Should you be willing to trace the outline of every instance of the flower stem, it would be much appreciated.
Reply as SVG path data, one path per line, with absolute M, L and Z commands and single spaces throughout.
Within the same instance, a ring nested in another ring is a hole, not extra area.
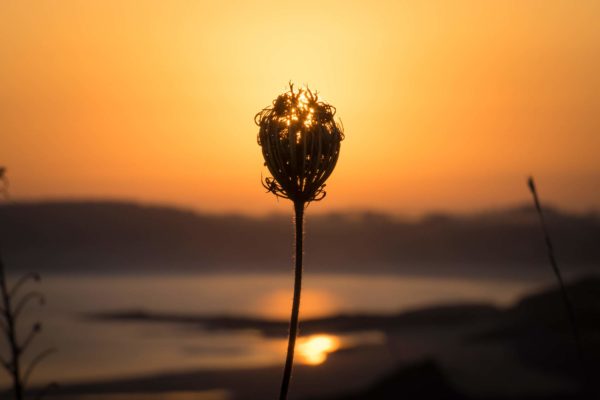
M 294 201 L 295 219 L 295 274 L 293 300 L 290 323 L 287 353 L 283 375 L 279 400 L 286 400 L 288 392 L 291 377 L 296 339 L 298 331 L 298 326 L 302 278 L 303 233 L 304 205 L 304 201 Z

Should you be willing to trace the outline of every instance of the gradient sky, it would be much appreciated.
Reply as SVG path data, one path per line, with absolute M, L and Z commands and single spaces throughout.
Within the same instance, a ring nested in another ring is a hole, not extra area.
M 433 210 L 466 212 L 530 201 L 524 179 L 532 172 L 544 200 L 571 210 L 600 209 L 600 1 L 367 1 L 240 2 L 158 1 L 5 1 L 0 2 L 0 164 L 8 166 L 12 195 L 15 200 L 64 197 L 128 199 L 183 205 L 206 211 L 261 213 L 290 211 L 291 205 L 263 192 L 259 179 L 265 172 L 252 118 L 285 89 L 289 80 L 318 89 L 324 98 L 336 106 L 346 132 L 338 165 L 328 184 L 328 197 L 310 211 L 368 208 L 402 214 L 418 214 Z

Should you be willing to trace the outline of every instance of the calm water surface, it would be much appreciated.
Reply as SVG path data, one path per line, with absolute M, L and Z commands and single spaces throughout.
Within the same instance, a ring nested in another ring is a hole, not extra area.
M 292 275 L 287 274 L 277 275 L 259 275 L 111 276 L 46 277 L 39 285 L 49 301 L 45 307 L 32 306 L 22 324 L 24 329 L 36 317 L 44 323 L 44 331 L 35 345 L 39 351 L 46 346 L 58 347 L 58 351 L 36 371 L 33 381 L 42 383 L 50 379 L 65 383 L 86 380 L 142 375 L 155 372 L 205 368 L 210 369 L 278 365 L 284 360 L 285 340 L 265 338 L 255 332 L 206 332 L 177 325 L 150 323 L 93 321 L 81 317 L 86 313 L 102 311 L 141 310 L 178 313 L 248 315 L 270 318 L 287 319 L 291 302 Z M 350 275 L 313 275 L 305 277 L 301 316 L 305 318 L 355 312 L 389 313 L 447 302 L 486 301 L 507 306 L 520 296 L 537 287 L 541 283 L 461 279 Z M 377 341 L 377 335 L 372 332 L 361 335 L 335 337 L 336 346 L 363 341 Z M 311 362 L 309 353 L 303 361 Z

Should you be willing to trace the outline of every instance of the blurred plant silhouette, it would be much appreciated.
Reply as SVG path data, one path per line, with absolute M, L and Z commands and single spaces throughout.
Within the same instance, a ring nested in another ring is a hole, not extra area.
M 554 274 L 558 282 L 569 323 L 579 359 L 584 372 L 584 383 L 588 386 L 590 383 L 589 374 L 587 370 L 585 360 L 581 337 L 575 315 L 574 308 L 569 296 L 563 280 L 562 275 L 555 257 L 554 248 L 544 216 L 534 180 L 532 176 L 530 176 L 527 183 L 533 198 L 535 208 L 537 212 L 546 245 L 548 258 Z
M 0 166 L 0 198 L 7 198 L 8 196 L 8 180 L 6 176 L 6 168 Z
M 41 352 L 31 359 L 25 368 L 23 368 L 23 356 L 29 348 L 42 329 L 41 323 L 37 322 L 33 324 L 24 339 L 20 340 L 18 336 L 18 322 L 26 306 L 32 302 L 38 301 L 40 305 L 44 305 L 45 301 L 44 297 L 39 291 L 30 291 L 20 294 L 29 281 L 40 282 L 40 276 L 36 273 L 29 273 L 23 276 L 11 286 L 7 280 L 6 272 L 0 248 L 0 294 L 1 298 L 0 313 L 0 328 L 9 348 L 9 356 L 0 355 L 0 363 L 12 378 L 12 393 L 15 400 L 25 400 L 25 392 L 31 376 L 36 367 L 47 357 L 56 350 L 51 348 Z M 6 168 L 0 166 L 0 193 L 4 199 L 8 199 L 8 185 L 6 175 Z M 41 400 L 48 390 L 56 386 L 56 383 L 50 383 L 33 398 Z
M 267 167 L 272 176 L 264 179 L 263 186 L 276 196 L 291 200 L 294 204 L 295 218 L 295 279 L 287 353 L 279 399 L 283 400 L 287 398 L 291 376 L 298 325 L 302 276 L 303 230 L 304 211 L 309 202 L 322 200 L 325 196 L 325 182 L 333 171 L 338 160 L 341 142 L 344 137 L 342 127 L 334 119 L 336 108 L 319 100 L 318 95 L 307 88 L 294 89 L 293 84 L 289 83 L 289 90 L 276 98 L 271 106 L 264 109 L 255 116 L 255 123 L 259 126 L 258 141 Z

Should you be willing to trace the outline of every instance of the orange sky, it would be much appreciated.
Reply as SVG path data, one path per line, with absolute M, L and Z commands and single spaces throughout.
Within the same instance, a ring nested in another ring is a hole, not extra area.
M 5 1 L 0 2 L 0 163 L 8 166 L 13 198 L 119 198 L 184 205 L 207 211 L 260 213 L 289 211 L 290 205 L 264 193 L 259 180 L 264 171 L 253 116 L 286 88 L 287 82 L 307 83 L 337 108 L 346 132 L 338 166 L 328 183 L 328 197 L 314 211 L 365 208 L 411 214 L 437 210 L 464 212 L 529 201 L 524 177 L 534 173 L 543 199 L 572 210 L 600 209 L 600 1 L 591 1 L 350 2 L 307 1 L 303 2 L 95 1 Z

